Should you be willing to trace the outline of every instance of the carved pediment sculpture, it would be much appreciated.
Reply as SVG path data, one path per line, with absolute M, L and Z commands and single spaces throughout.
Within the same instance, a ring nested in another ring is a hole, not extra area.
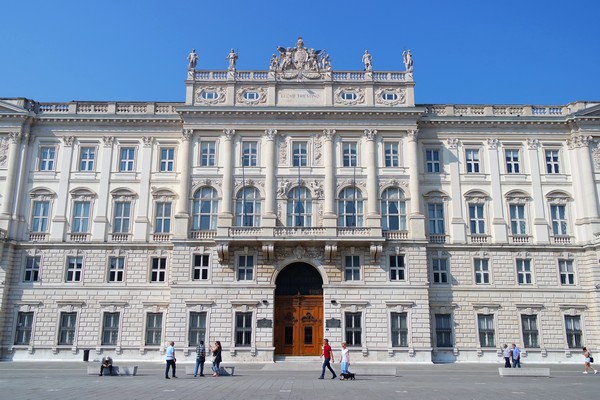
M 273 54 L 270 64 L 270 70 L 276 72 L 276 76 L 280 79 L 288 80 L 295 79 L 322 79 L 327 73 L 331 72 L 331 66 L 328 54 L 323 50 L 316 50 L 312 48 L 304 47 L 303 39 L 299 37 L 295 47 L 286 47 L 278 46 L 277 49 L 279 55 Z

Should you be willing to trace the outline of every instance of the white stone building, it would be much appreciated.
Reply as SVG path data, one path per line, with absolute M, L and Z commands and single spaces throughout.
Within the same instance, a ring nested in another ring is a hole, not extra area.
M 272 361 L 276 356 L 318 356 L 324 336 L 336 347 L 346 339 L 357 361 L 390 362 L 495 362 L 501 359 L 500 345 L 517 342 L 528 362 L 577 362 L 581 346 L 600 348 L 599 190 L 600 174 L 600 103 L 578 102 L 557 106 L 415 104 L 412 60 L 399 72 L 375 71 L 364 57 L 365 71 L 332 71 L 327 53 L 307 48 L 300 39 L 294 48 L 280 48 L 268 71 L 238 71 L 233 57 L 227 71 L 200 71 L 190 56 L 184 103 L 136 103 L 102 102 L 39 103 L 26 99 L 0 99 L 0 230 L 1 358 L 16 360 L 81 360 L 88 350 L 92 359 L 107 353 L 119 359 L 162 360 L 166 342 L 172 339 L 190 362 L 198 340 L 223 342 L 225 361 Z

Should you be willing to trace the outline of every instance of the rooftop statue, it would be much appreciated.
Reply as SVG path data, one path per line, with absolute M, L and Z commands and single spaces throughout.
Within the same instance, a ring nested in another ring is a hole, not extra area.
M 324 73 L 331 71 L 331 65 L 329 59 L 324 50 L 316 50 L 312 48 L 305 48 L 303 38 L 299 37 L 295 47 L 286 47 L 278 46 L 277 49 L 279 55 L 273 54 L 270 61 L 270 65 L 269 69 L 276 72 L 278 77 L 285 79 L 293 79 L 300 78 L 311 79 L 318 79 L 322 78 Z
M 233 50 L 235 49 L 231 49 L 231 50 L 227 57 L 225 58 L 229 61 L 228 70 L 231 71 L 235 71 L 236 67 L 236 62 L 238 58 L 238 54 Z
M 413 62 L 412 55 L 410 51 L 411 50 L 406 50 L 402 53 L 403 57 L 403 61 L 407 72 L 413 72 Z
M 192 50 L 187 57 L 188 63 L 188 70 L 192 70 L 196 68 L 197 63 L 198 59 L 198 56 L 194 49 L 192 49 Z
M 372 71 L 372 58 L 371 54 L 369 54 L 368 50 L 365 50 L 365 52 L 363 56 L 362 57 L 362 61 L 364 65 L 364 70 L 368 72 L 371 71 Z

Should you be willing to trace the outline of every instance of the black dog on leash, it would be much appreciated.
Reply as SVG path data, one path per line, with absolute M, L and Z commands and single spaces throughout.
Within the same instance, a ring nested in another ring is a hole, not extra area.
M 342 373 L 341 375 L 344 380 L 355 380 L 355 374 L 353 373 L 349 373 L 350 372 L 346 373 Z

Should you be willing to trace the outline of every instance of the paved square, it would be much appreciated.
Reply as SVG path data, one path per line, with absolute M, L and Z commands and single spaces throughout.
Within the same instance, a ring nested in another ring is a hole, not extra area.
M 397 376 L 370 376 L 358 375 L 355 381 L 330 380 L 330 373 L 325 380 L 317 380 L 320 373 L 319 364 L 293 363 L 284 362 L 275 364 L 236 364 L 236 376 L 214 378 L 209 376 L 194 378 L 190 375 L 185 375 L 185 364 L 179 365 L 179 379 L 164 380 L 164 365 L 156 363 L 140 363 L 137 377 L 103 377 L 87 375 L 87 366 L 92 363 L 24 362 L 0 362 L 0 399 L 20 400 L 25 399 L 63 400 L 68 399 L 204 399 L 327 399 L 362 400 L 370 398 L 377 399 L 489 399 L 501 397 L 505 399 L 572 399 L 595 398 L 594 393 L 600 393 L 600 375 L 583 375 L 581 365 L 542 365 L 551 369 L 551 378 L 501 378 L 498 373 L 499 364 L 397 365 Z M 360 365 L 356 367 L 365 368 L 369 365 Z M 333 369 L 340 369 L 336 363 Z

